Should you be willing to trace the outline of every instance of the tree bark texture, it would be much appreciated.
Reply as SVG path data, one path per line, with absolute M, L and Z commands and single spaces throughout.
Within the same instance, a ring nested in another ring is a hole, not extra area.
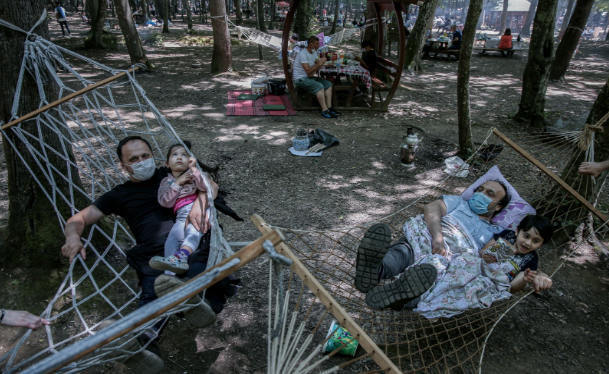
M 364 33 L 364 40 L 368 40 L 373 41 L 375 44 L 378 40 L 376 27 L 382 27 L 382 23 L 381 20 L 377 20 L 379 23 L 375 26 L 366 27 Z M 376 14 L 373 3 L 368 1 L 366 4 L 366 20 L 371 20 L 376 19 Z M 380 46 L 376 46 L 377 48 Z
M 103 27 L 105 22 L 106 16 L 106 0 L 90 0 L 86 3 L 94 2 L 98 3 L 95 8 L 96 12 L 95 18 L 91 22 L 91 36 L 89 40 L 85 39 L 85 47 L 97 49 L 98 48 L 103 48 Z
M 582 31 L 585 27 L 594 3 L 594 0 L 578 0 L 569 22 L 569 25 L 560 42 L 556 51 L 556 58 L 551 68 L 550 77 L 551 80 L 564 80 L 566 72 L 582 35 Z
M 241 0 L 235 0 L 235 6 L 236 20 L 235 24 L 238 25 L 243 25 L 243 19 L 241 7 Z
M 153 69 L 154 67 L 147 57 L 142 45 L 141 40 L 137 31 L 132 17 L 131 8 L 129 7 L 128 0 L 114 0 L 114 4 L 118 17 L 117 17 L 119 25 L 124 36 L 127 49 L 131 60 L 131 64 L 142 63 L 146 65 L 148 69 Z
M 311 0 L 301 0 L 298 6 L 297 11 L 295 15 L 294 22 L 294 32 L 298 34 L 301 40 L 306 40 L 310 34 Z
M 527 36 L 526 37 L 530 36 L 530 30 L 532 22 L 534 18 L 538 3 L 538 0 L 531 0 L 530 5 L 530 7 L 522 29 L 520 33 L 522 37 L 523 36 Z
M 575 1 L 576 0 L 569 0 L 567 6 L 565 15 L 562 22 L 560 31 L 559 32 L 559 40 L 563 36 L 566 30 L 571 18 Z
M 591 109 L 588 117 L 586 123 L 592 125 L 596 124 L 603 116 L 609 112 L 609 79 L 608 79 L 598 96 L 593 105 Z M 605 130 L 605 134 L 609 136 L 609 123 L 604 123 Z M 609 153 L 609 142 L 607 142 L 605 146 L 602 147 Z M 609 156 L 604 159 L 597 158 L 597 160 L 602 161 L 609 159 Z
M 459 54 L 459 60 L 457 84 L 458 100 L 457 108 L 458 112 L 459 153 L 462 158 L 467 159 L 472 153 L 474 148 L 472 138 L 471 127 L 470 104 L 470 89 L 469 85 L 470 79 L 470 68 L 471 58 L 476 31 L 476 27 L 482 11 L 483 0 L 471 0 L 469 6 L 463 32 L 463 36 Z
M 340 10 L 339 4 L 339 0 L 336 0 L 335 2 L 335 6 L 334 19 L 332 25 L 331 32 L 330 30 L 330 35 L 336 33 L 336 30 L 339 13 L 339 8 Z
M 9 128 L 6 135 L 17 148 L 13 149 L 5 136 L 2 141 L 6 164 L 9 199 L 7 233 L 6 241 L 0 248 L 0 267 L 16 267 L 33 266 L 50 268 L 61 266 L 60 248 L 65 240 L 53 206 L 24 165 L 19 155 L 25 159 L 42 183 L 46 182 L 44 175 L 40 172 L 26 147 Z M 0 27 L 0 88 L 0 120 L 7 122 L 12 118 L 10 113 L 24 50 L 26 35 L 5 27 Z M 17 7 L 12 0 L 0 0 L 0 18 L 25 30 L 29 30 L 43 13 L 45 0 L 22 0 Z M 39 95 L 35 80 L 26 72 L 24 78 L 18 115 L 23 115 L 37 109 L 39 105 Z M 44 126 L 39 129 L 31 122 L 20 125 L 27 131 L 44 138 L 46 145 L 55 149 L 61 154 L 63 145 L 70 149 L 71 144 L 63 144 L 54 132 Z M 65 172 L 66 163 L 58 160 L 48 149 L 49 162 L 61 172 Z M 57 98 L 57 88 L 51 79 L 44 87 L 48 98 Z M 37 36 L 50 39 L 46 22 L 33 31 Z M 67 193 L 67 187 L 62 179 L 56 178 L 58 187 Z M 66 210 L 60 209 L 64 217 L 68 217 L 70 213 L 66 206 Z M 33 147 L 38 147 L 38 143 L 32 143 Z
M 192 12 L 190 0 L 184 0 L 184 6 L 186 7 L 187 19 L 187 26 L 189 31 L 193 29 L 192 14 Z
M 505 32 L 507 20 L 508 7 L 509 5 L 508 0 L 503 0 L 503 8 L 500 21 L 500 27 L 499 31 L 501 35 L 502 34 Z
M 258 29 L 262 32 L 267 33 L 268 31 L 264 22 L 264 4 L 263 0 L 256 0 L 257 8 L 257 21 Z
M 95 21 L 96 16 L 97 17 L 99 1 L 95 0 L 87 0 L 84 4 L 85 13 L 90 20 L 92 25 Z
M 225 21 L 226 14 L 223 0 L 209 0 L 210 17 L 220 17 L 211 19 L 214 42 L 211 65 L 211 73 L 213 74 L 225 72 L 232 68 L 232 57 L 230 36 L 229 32 L 228 25 Z
M 438 4 L 438 0 L 429 0 L 424 2 L 422 6 L 419 7 L 419 14 L 409 37 L 405 50 L 404 69 L 408 69 L 410 71 L 420 71 L 419 63 L 422 53 L 422 49 L 427 33 L 430 20 L 433 20 L 436 8 Z
M 521 98 L 519 106 L 519 110 L 515 117 L 516 121 L 527 122 L 533 127 L 545 127 L 544 116 L 545 96 L 549 79 L 550 69 L 555 57 L 554 48 L 554 28 L 556 11 L 558 0 L 540 0 L 538 6 L 533 25 L 533 32 L 529 49 L 529 57 L 523 75 L 523 85 Z
M 269 25 L 268 29 L 270 30 L 274 29 L 274 23 L 276 16 L 276 2 L 275 0 L 271 0 L 270 3 L 270 16 Z
M 148 0 L 142 0 L 142 5 L 143 25 L 145 26 L 148 21 L 149 21 L 148 6 Z
M 163 9 L 163 33 L 169 33 L 169 24 L 170 4 L 170 0 L 161 0 L 161 5 Z

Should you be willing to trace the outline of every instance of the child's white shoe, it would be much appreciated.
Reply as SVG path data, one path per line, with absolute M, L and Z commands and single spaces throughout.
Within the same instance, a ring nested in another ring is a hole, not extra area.
M 174 255 L 173 255 L 167 257 L 155 256 L 149 261 L 149 265 L 154 269 L 164 271 L 170 271 L 177 274 L 182 274 L 188 271 L 189 267 L 187 260 L 188 259 L 180 258 Z

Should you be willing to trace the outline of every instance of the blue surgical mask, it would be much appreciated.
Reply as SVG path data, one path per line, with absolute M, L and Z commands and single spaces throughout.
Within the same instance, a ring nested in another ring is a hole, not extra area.
M 468 202 L 471 209 L 475 214 L 480 215 L 485 214 L 489 212 L 488 207 L 493 200 L 489 197 L 482 193 L 476 192 Z

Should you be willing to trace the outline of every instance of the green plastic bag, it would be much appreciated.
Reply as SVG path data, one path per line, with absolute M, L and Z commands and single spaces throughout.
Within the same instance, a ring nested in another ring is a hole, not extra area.
M 355 356 L 356 351 L 359 344 L 348 331 L 339 325 L 336 321 L 332 321 L 327 337 L 330 336 L 330 337 L 322 347 L 322 353 L 329 353 L 339 348 L 344 344 L 345 345 L 338 353 L 349 356 Z

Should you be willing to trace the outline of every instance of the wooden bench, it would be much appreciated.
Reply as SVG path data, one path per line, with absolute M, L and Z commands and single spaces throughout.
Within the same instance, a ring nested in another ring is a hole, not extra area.
M 458 55 L 460 51 L 459 50 L 455 50 L 440 48 L 442 49 L 430 49 L 427 53 L 431 55 L 433 52 L 435 57 L 439 54 L 445 54 L 447 59 L 450 60 L 450 55 L 454 56 L 458 61 L 459 55 Z
M 509 49 L 489 48 L 475 48 L 476 50 L 480 50 L 480 52 L 483 56 L 486 52 L 507 52 L 509 57 L 513 57 L 513 56 L 515 52 L 519 52 L 523 49 Z

